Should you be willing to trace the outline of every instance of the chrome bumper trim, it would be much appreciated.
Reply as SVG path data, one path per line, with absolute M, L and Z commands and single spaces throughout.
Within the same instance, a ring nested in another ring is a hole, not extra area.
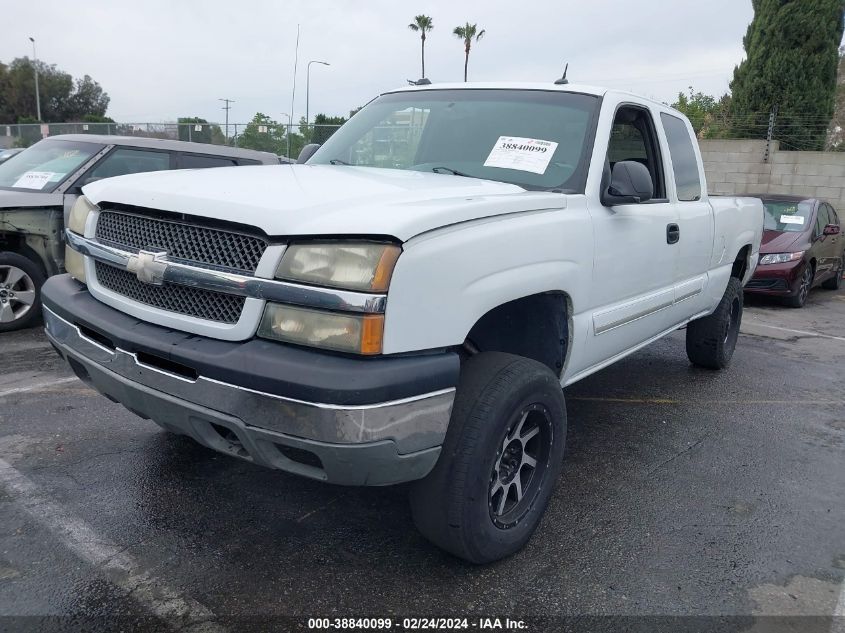
M 316 287 L 228 272 L 196 267 L 169 260 L 166 255 L 157 255 L 154 262 L 159 265 L 160 281 L 245 297 L 322 309 L 375 314 L 384 314 L 387 299 L 386 295 L 348 291 Z M 138 258 L 136 254 L 106 244 L 95 238 L 86 238 L 65 228 L 65 240 L 68 246 L 81 254 L 130 272 L 135 272 L 133 260 Z
M 342 444 L 355 444 L 385 440 L 395 441 L 399 454 L 407 454 L 441 445 L 445 436 L 455 395 L 455 388 L 450 388 L 399 400 L 362 405 L 339 405 L 304 401 L 266 393 L 200 376 L 195 381 L 140 362 L 135 354 L 119 348 L 112 350 L 85 336 L 77 326 L 44 307 L 45 328 L 49 338 L 64 355 L 89 368 L 107 370 L 141 387 L 168 395 L 239 419 L 246 425 L 309 440 Z

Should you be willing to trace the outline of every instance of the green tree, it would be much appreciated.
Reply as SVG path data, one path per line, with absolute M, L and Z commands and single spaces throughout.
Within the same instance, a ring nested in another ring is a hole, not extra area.
M 277 154 L 287 154 L 287 141 L 285 133 L 285 125 L 281 125 L 270 117 L 259 112 L 253 118 L 247 125 L 237 139 L 237 146 L 239 147 L 271 152 Z
M 40 97 L 42 120 L 49 122 L 72 122 L 79 121 L 87 114 L 104 116 L 108 108 L 109 98 L 98 83 L 88 75 L 76 80 L 69 74 L 39 60 L 38 64 Z M 36 103 L 34 79 L 35 65 L 29 58 L 17 58 L 7 65 L 0 62 L 0 122 L 16 122 L 25 117 L 34 117 L 36 113 Z
M 826 149 L 833 151 L 845 151 L 845 47 L 840 52 L 837 77 L 837 82 L 834 113 L 828 132 L 828 136 Z
M 735 68 L 731 87 L 732 93 L 731 106 L 733 134 L 759 137 L 765 134 L 770 110 L 777 105 L 778 111 L 774 135 L 787 149 L 820 150 L 824 147 L 827 128 L 834 111 L 839 45 L 842 39 L 845 2 L 841 0 L 752 0 L 754 17 L 743 40 L 747 58 Z
M 671 106 L 686 115 L 690 121 L 698 138 L 722 138 L 729 135 L 729 111 L 731 98 L 729 94 L 725 94 L 719 99 L 701 92 L 695 92 L 690 85 L 688 94 L 679 93 L 677 100 Z
M 178 127 L 178 134 L 179 140 L 203 143 L 213 143 L 214 129 L 215 127 L 220 133 L 219 126 L 211 124 L 205 119 L 196 117 L 180 117 L 177 119 Z
M 421 78 L 425 78 L 425 50 L 426 34 L 433 29 L 433 21 L 431 17 L 422 14 L 415 17 L 413 22 L 408 25 L 409 29 L 415 32 L 419 32 L 421 41 Z
M 345 117 L 337 116 L 332 117 L 324 114 L 317 114 L 314 120 L 313 130 L 309 137 L 309 142 L 323 144 L 336 132 L 339 127 L 345 123 L 347 119 Z
M 463 40 L 465 52 L 464 77 L 464 82 L 467 82 L 468 64 L 468 60 L 473 40 L 478 41 L 485 35 L 486 31 L 483 29 L 479 31 L 476 24 L 471 24 L 467 22 L 464 26 L 459 26 L 454 28 L 453 33 L 459 39 Z

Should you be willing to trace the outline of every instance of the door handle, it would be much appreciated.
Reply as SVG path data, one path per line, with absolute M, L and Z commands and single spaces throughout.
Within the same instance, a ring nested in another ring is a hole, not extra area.
M 680 230 L 679 225 L 674 223 L 669 223 L 666 228 L 666 240 L 668 244 L 674 244 L 678 242 L 680 238 Z

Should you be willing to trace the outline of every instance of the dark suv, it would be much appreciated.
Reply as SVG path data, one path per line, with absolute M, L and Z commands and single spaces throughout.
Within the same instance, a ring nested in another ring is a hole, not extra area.
M 790 196 L 777 196 L 759 195 L 765 207 L 764 228 L 759 261 L 755 274 L 745 287 L 745 292 L 783 297 L 790 306 L 798 308 L 803 306 L 812 287 L 819 284 L 828 289 L 839 289 L 845 269 L 845 241 L 841 235 L 841 224 L 837 213 L 829 203 L 819 199 Z
M 0 165 L 0 332 L 28 327 L 40 318 L 40 289 L 47 277 L 64 271 L 64 242 L 62 237 L 65 221 L 84 185 L 101 179 L 140 172 L 267 164 L 278 164 L 283 161 L 274 154 L 230 147 L 160 139 L 91 135 L 56 135 L 41 141 Z

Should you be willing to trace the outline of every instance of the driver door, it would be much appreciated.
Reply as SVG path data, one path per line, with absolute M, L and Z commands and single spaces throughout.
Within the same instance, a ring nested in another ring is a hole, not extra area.
M 662 333 L 673 326 L 673 304 L 679 246 L 669 236 L 679 220 L 676 206 L 667 197 L 665 171 L 660 141 L 652 114 L 646 107 L 623 104 L 616 111 L 608 143 L 607 158 L 609 169 L 618 161 L 631 160 L 645 164 L 654 183 L 654 198 L 644 203 L 619 205 L 610 207 L 592 203 L 600 198 L 590 196 L 594 238 L 594 262 L 592 276 L 592 320 L 586 354 L 588 366 L 599 364 Z

